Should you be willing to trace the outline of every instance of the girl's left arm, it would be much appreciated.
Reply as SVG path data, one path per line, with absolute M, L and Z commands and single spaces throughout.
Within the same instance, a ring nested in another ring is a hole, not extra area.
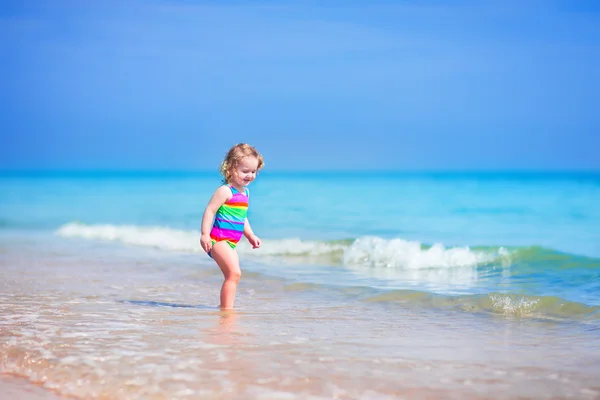
M 243 230 L 244 235 L 252 246 L 254 248 L 259 248 L 261 244 L 261 240 L 255 235 L 247 218 L 245 220 L 244 228 L 244 232 Z

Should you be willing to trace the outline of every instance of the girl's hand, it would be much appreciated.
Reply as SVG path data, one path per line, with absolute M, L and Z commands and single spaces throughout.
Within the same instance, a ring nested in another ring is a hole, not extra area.
M 248 240 L 254 249 L 259 248 L 261 245 L 261 240 L 257 236 L 253 235 L 249 237 L 248 236 Z
M 201 246 L 206 253 L 208 253 L 211 251 L 212 247 L 212 241 L 210 235 L 211 234 L 202 234 L 201 237 L 200 242 Z

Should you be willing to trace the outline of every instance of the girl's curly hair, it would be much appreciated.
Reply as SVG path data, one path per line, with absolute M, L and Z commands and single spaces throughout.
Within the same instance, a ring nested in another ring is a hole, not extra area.
M 255 157 L 258 161 L 258 171 L 264 166 L 263 156 L 251 145 L 244 143 L 239 143 L 232 147 L 228 152 L 220 167 L 220 171 L 224 179 L 224 183 L 229 183 L 235 170 L 243 158 L 248 157 Z

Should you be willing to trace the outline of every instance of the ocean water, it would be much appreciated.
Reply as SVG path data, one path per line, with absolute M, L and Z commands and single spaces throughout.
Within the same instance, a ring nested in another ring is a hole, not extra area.
M 85 399 L 306 398 L 370 399 L 411 398 L 600 398 L 600 173 L 390 173 L 376 172 L 302 173 L 262 173 L 250 187 L 249 220 L 264 246 L 256 250 L 241 241 L 239 249 L 243 274 L 234 312 L 221 312 L 216 308 L 222 275 L 199 245 L 199 228 L 204 208 L 220 181 L 216 173 L 34 173 L 5 173 L 0 176 L 0 371 L 24 377 L 59 393 Z

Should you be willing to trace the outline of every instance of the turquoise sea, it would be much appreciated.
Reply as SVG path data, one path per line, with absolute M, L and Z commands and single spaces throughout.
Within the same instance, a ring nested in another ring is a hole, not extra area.
M 316 398 L 600 398 L 600 213 L 600 172 L 415 173 L 401 172 L 263 172 L 250 187 L 249 220 L 264 246 L 255 251 L 243 241 L 238 248 L 243 272 L 234 314 L 217 311 L 220 272 L 199 246 L 199 226 L 206 203 L 221 181 L 216 172 L 5 172 L 0 174 L 0 263 L 1 371 L 24 377 L 61 394 L 84 398 Z

